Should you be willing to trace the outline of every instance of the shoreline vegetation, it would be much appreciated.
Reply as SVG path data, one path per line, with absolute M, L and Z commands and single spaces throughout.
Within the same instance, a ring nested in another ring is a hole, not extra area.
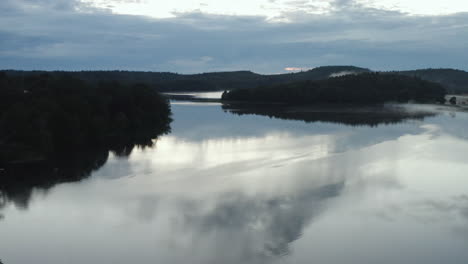
M 391 74 L 368 73 L 363 73 L 359 74 L 353 74 L 316 81 L 303 81 L 271 86 L 261 86 L 254 89 L 237 89 L 223 92 L 221 100 L 225 102 L 281 103 L 289 105 L 304 105 L 327 104 L 338 105 L 342 104 L 369 105 L 375 105 L 390 102 L 405 103 L 409 102 L 422 103 L 445 103 L 446 90 L 442 85 L 420 79 L 421 78 Z
M 152 144 L 152 140 L 170 131 L 171 115 L 170 105 L 167 99 L 145 84 L 124 85 L 117 82 L 103 82 L 93 85 L 69 76 L 53 76 L 45 74 L 25 77 L 10 76 L 0 71 L 0 165 L 57 160 L 74 154 L 105 150 L 113 151 L 118 155 L 123 155 L 136 145 L 147 146 Z

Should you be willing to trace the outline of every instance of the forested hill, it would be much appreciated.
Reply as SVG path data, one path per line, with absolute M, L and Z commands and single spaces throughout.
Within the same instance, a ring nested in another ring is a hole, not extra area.
M 328 66 L 324 67 L 320 67 L 307 71 L 295 73 L 264 75 L 258 74 L 248 71 L 220 72 L 193 74 L 181 74 L 165 72 L 144 72 L 122 71 L 82 71 L 72 72 L 56 71 L 47 73 L 53 76 L 71 76 L 92 83 L 115 81 L 126 84 L 144 83 L 160 91 L 192 91 L 196 90 L 200 91 L 227 90 L 239 88 L 254 88 L 263 85 L 270 85 L 303 80 L 316 80 L 325 79 L 335 74 L 357 73 L 368 72 L 371 70 L 350 66 Z M 41 71 L 21 71 L 7 70 L 6 73 L 13 76 L 19 76 L 38 75 L 47 72 Z
M 353 73 L 359 73 L 372 72 L 368 69 L 351 66 L 327 66 L 315 68 L 307 71 L 293 73 L 265 75 L 254 73 L 250 71 L 219 72 L 195 74 L 181 74 L 165 72 L 145 72 L 123 71 L 82 71 L 72 72 L 56 71 L 47 73 L 56 76 L 65 75 L 74 77 L 89 82 L 94 83 L 112 81 L 116 81 L 127 84 L 144 83 L 160 91 L 166 92 L 171 91 L 201 91 L 228 90 L 240 88 L 254 88 L 259 86 L 274 85 L 298 81 L 313 80 L 322 80 L 330 77 L 343 75 Z M 468 72 L 451 69 L 426 69 L 422 70 L 385 72 L 388 74 L 397 74 L 418 77 L 422 79 L 438 83 L 444 86 L 449 93 L 468 93 Z M 6 72 L 10 75 L 22 76 L 29 75 L 37 75 L 45 72 L 42 71 L 18 71 L 10 70 Z
M 452 69 L 424 69 L 422 70 L 405 71 L 395 72 L 390 72 L 393 74 L 400 74 L 410 76 L 418 77 L 424 80 L 435 82 L 441 84 L 446 88 L 448 92 L 453 93 L 468 93 L 468 72 Z
M 388 102 L 406 102 L 413 101 L 421 103 L 429 103 L 444 102 L 446 91 L 441 85 L 414 77 L 401 75 L 374 73 L 364 73 L 357 75 L 349 75 L 317 81 L 305 81 L 295 82 L 273 86 L 266 86 L 253 89 L 238 89 L 224 92 L 222 96 L 222 100 L 227 101 L 252 102 L 285 103 L 291 105 L 343 104 L 378 104 Z

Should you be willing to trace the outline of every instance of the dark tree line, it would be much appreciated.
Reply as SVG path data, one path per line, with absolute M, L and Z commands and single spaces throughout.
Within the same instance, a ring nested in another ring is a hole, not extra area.
M 269 86 L 293 82 L 311 80 L 313 81 L 326 79 L 333 75 L 346 72 L 359 73 L 372 72 L 369 69 L 351 66 L 327 66 L 314 68 L 310 70 L 300 72 L 283 74 L 274 74 L 268 75 L 258 74 L 248 71 L 218 72 L 195 74 L 181 74 L 165 72 L 144 72 L 122 71 L 79 71 L 73 72 L 55 71 L 51 72 L 37 71 L 19 71 L 11 70 L 6 72 L 11 75 L 18 76 L 24 76 L 37 75 L 46 73 L 56 77 L 67 75 L 83 80 L 92 84 L 96 84 L 102 81 L 106 82 L 115 80 L 123 84 L 130 85 L 136 83 L 144 83 L 159 91 L 195 91 L 228 90 L 242 88 L 254 88 L 263 85 Z M 411 76 L 438 83 L 442 85 L 451 93 L 468 93 L 468 72 L 451 69 L 423 69 L 425 70 L 382 72 L 382 74 L 393 74 Z
M 115 82 L 103 82 L 92 85 L 75 78 L 66 76 L 34 75 L 24 77 L 12 76 L 0 72 L 0 165 L 7 162 L 54 158 L 65 153 L 81 152 L 93 149 L 108 149 L 113 150 L 117 153 L 125 154 L 129 146 L 136 144 L 146 145 L 159 135 L 168 131 L 171 120 L 170 106 L 167 99 L 151 88 L 143 84 L 125 85 Z
M 161 92 L 180 91 L 210 91 L 227 89 L 246 88 L 254 88 L 259 85 L 269 85 L 304 80 L 316 80 L 328 78 L 331 74 L 344 71 L 361 72 L 366 72 L 370 70 L 351 66 L 329 66 L 325 67 L 320 67 L 307 71 L 295 73 L 268 75 L 257 74 L 249 71 L 218 72 L 195 74 L 180 74 L 165 72 L 143 72 L 121 71 L 88 71 L 68 72 L 56 71 L 52 72 L 28 71 L 8 71 L 9 74 L 21 76 L 35 75 L 45 73 L 55 76 L 69 75 L 90 83 L 97 83 L 101 81 L 109 81 L 116 80 L 121 83 L 126 84 L 131 84 L 140 82 L 144 83 Z
M 274 86 L 262 86 L 255 89 L 236 89 L 223 93 L 222 99 L 232 101 L 273 102 L 292 104 L 378 104 L 386 102 L 404 102 L 413 101 L 423 103 L 445 102 L 445 97 L 446 91 L 441 85 L 434 83 L 422 80 L 416 77 L 397 75 L 373 73 L 365 73 L 356 75 L 349 75 L 317 81 L 304 81 L 278 85 Z
M 394 72 L 390 72 L 390 74 L 397 74 L 418 77 L 424 80 L 430 81 L 442 84 L 446 88 L 448 92 L 458 94 L 468 93 L 468 74 L 466 71 L 451 69 L 421 69 L 423 70 L 404 71 Z

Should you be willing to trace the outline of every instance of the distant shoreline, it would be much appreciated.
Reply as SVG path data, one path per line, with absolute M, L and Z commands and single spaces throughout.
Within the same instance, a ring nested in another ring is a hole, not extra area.
M 311 69 L 312 70 L 291 73 L 269 74 L 260 74 L 248 71 L 215 72 L 194 74 L 182 74 L 167 72 L 160 72 L 126 71 L 117 70 L 111 71 L 33 71 L 11 70 L 0 70 L 8 74 L 23 77 L 33 75 L 47 74 L 57 76 L 69 75 L 91 83 L 114 81 L 126 84 L 144 83 L 161 92 L 190 91 L 215 91 L 245 88 L 249 89 L 264 85 L 275 85 L 298 81 L 313 80 L 321 80 L 333 77 L 342 76 L 348 74 L 372 73 L 389 74 L 394 74 L 420 78 L 424 80 L 438 83 L 444 86 L 449 93 L 460 94 L 468 94 L 468 72 L 461 70 L 440 68 L 442 69 L 424 69 L 404 71 L 375 71 L 366 68 L 351 66 L 324 66 Z

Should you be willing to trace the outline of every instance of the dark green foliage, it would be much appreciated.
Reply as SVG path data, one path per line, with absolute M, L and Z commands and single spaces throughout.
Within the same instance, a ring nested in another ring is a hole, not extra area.
M 422 103 L 437 102 L 444 102 L 445 89 L 438 84 L 425 81 L 418 78 L 399 75 L 394 75 L 373 73 L 355 74 L 318 81 L 307 81 L 297 82 L 268 87 L 268 86 L 259 87 L 255 89 L 238 89 L 223 93 L 222 99 L 233 101 L 272 102 L 292 104 L 378 104 L 391 101 L 394 102 L 404 102 L 413 101 Z
M 167 131 L 171 122 L 169 102 L 153 89 L 145 85 L 136 85 L 128 86 L 113 82 L 100 83 L 95 85 L 91 85 L 75 78 L 64 76 L 54 77 L 46 74 L 23 77 L 12 77 L 1 73 L 0 78 L 0 163 L 8 161 L 52 158 L 66 152 L 72 152 L 98 148 L 120 149 L 122 145 L 138 142 L 145 142 Z

